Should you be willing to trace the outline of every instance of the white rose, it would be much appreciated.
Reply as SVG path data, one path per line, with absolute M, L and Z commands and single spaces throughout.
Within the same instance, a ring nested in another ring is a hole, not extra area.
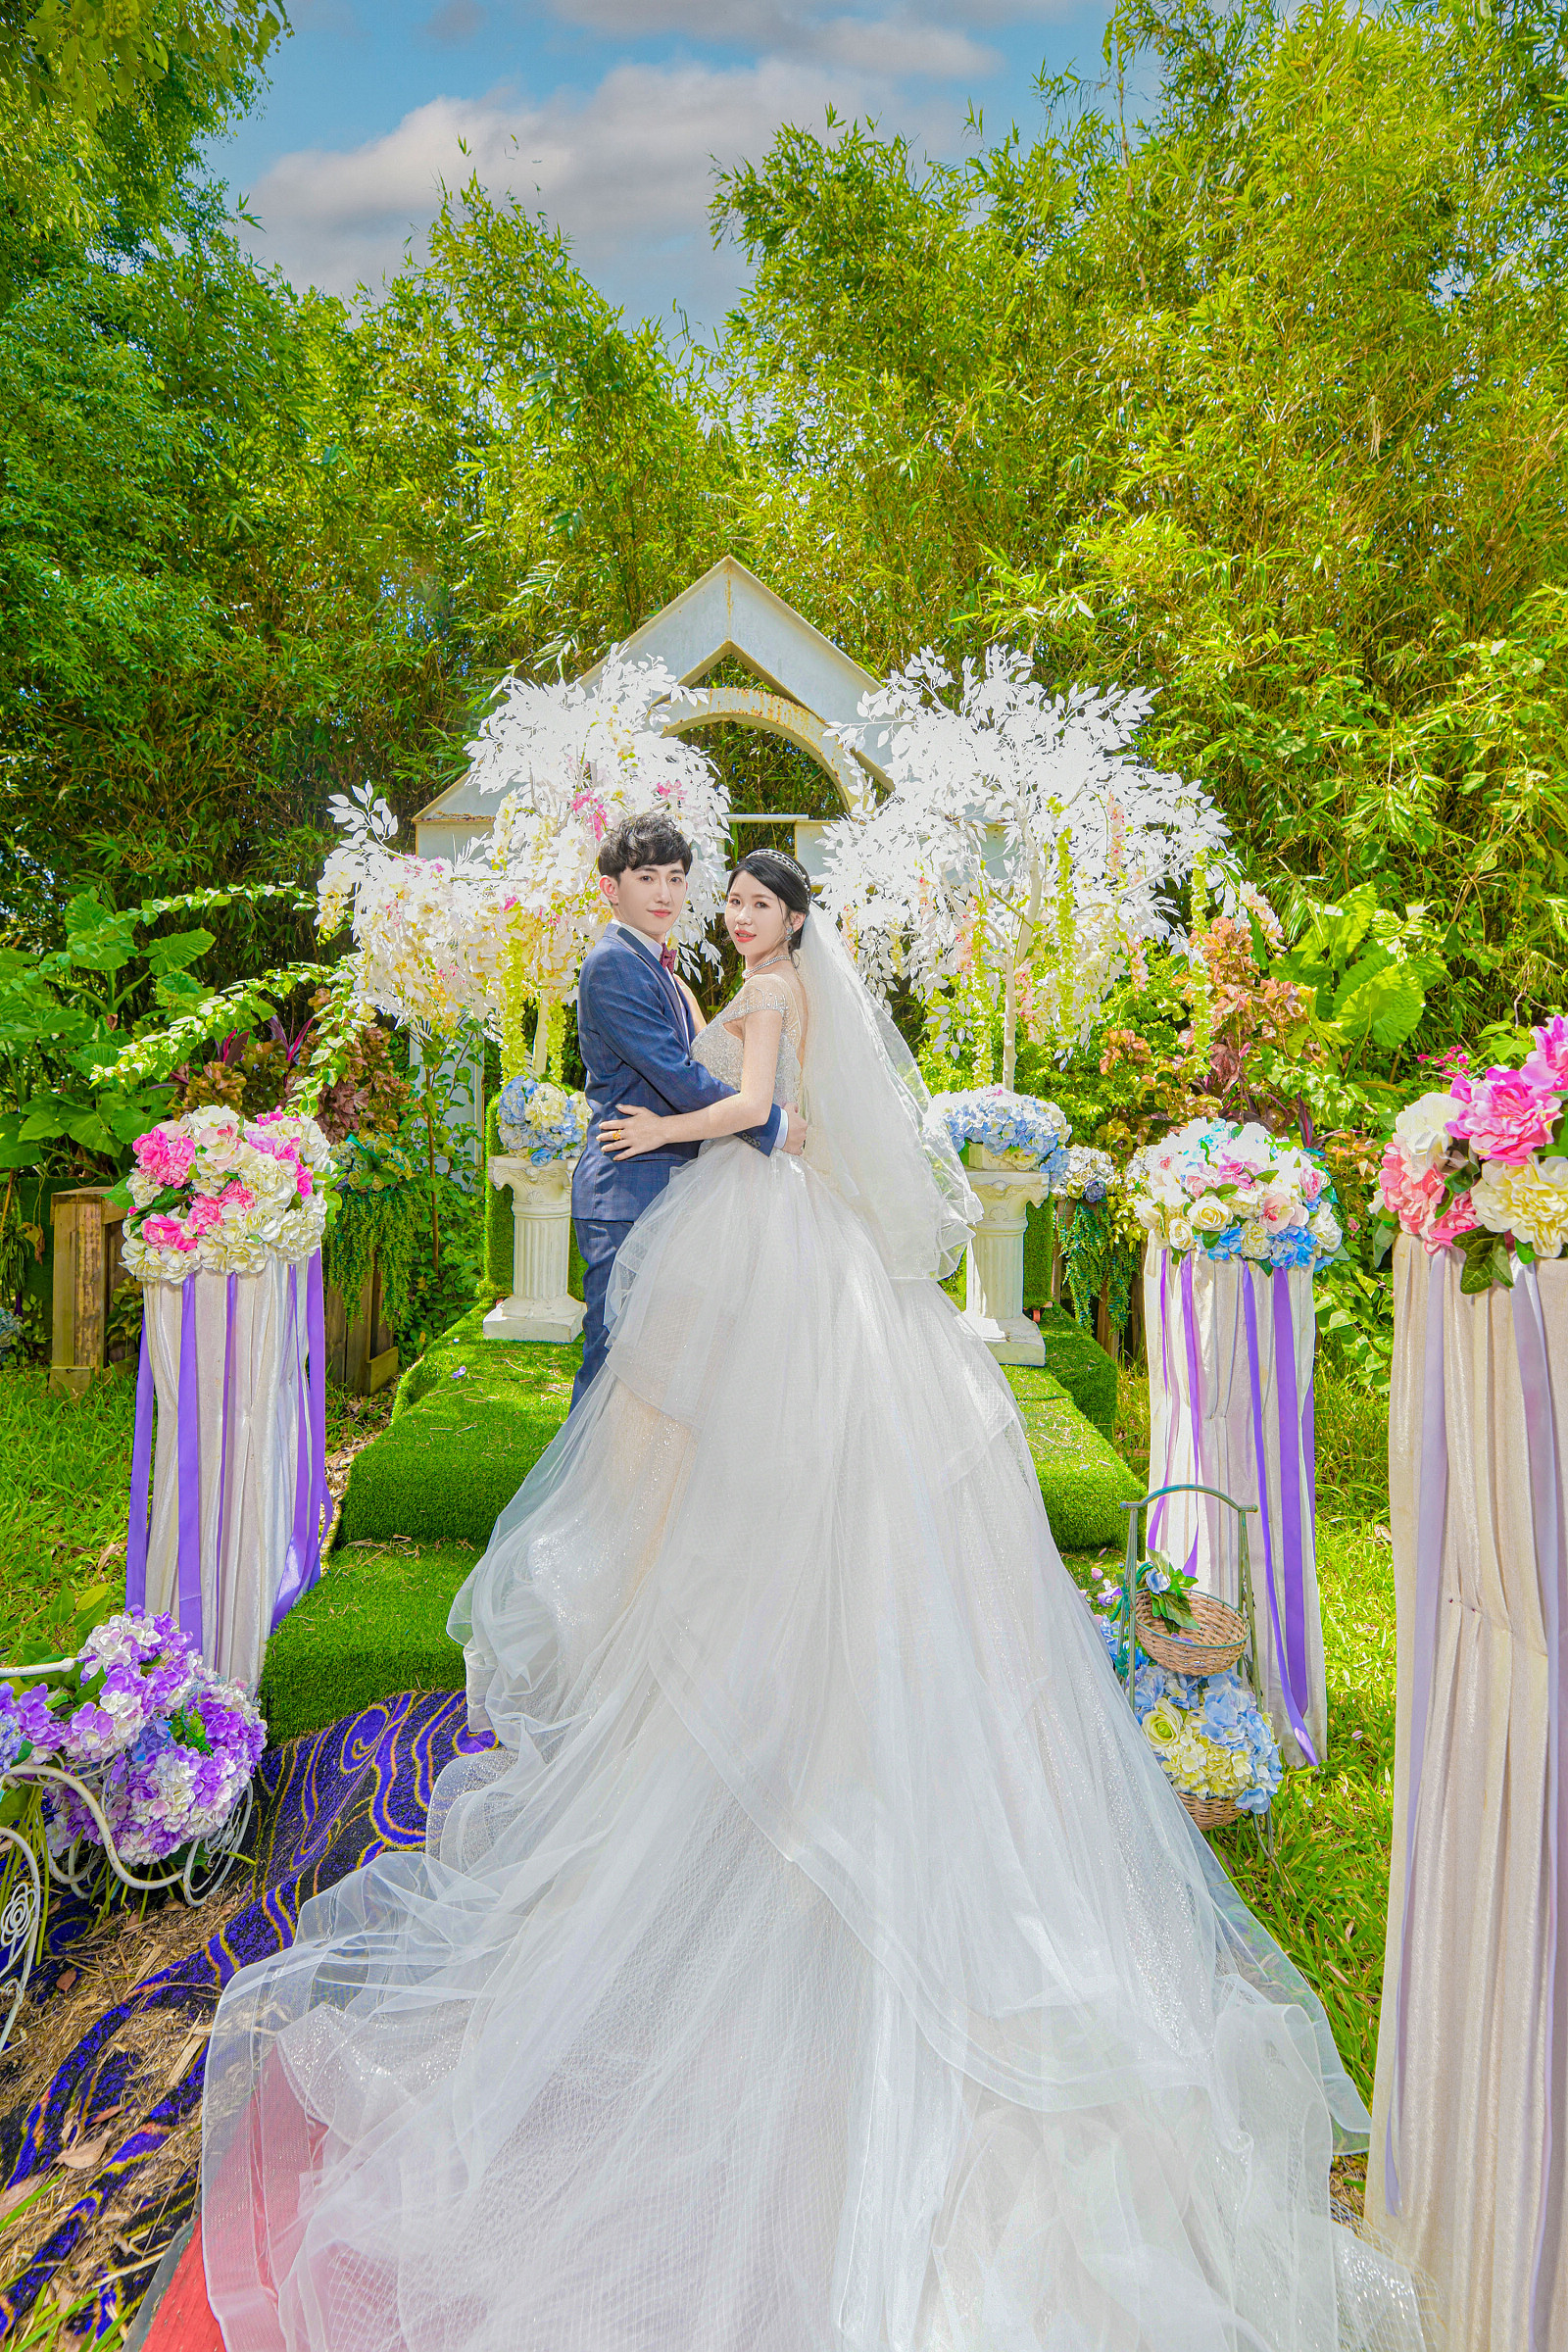
M 1338 1248 L 1342 1239 L 1342 1230 L 1331 1211 L 1325 1207 L 1317 1210 L 1310 1220 L 1310 1229 L 1313 1236 L 1321 1245 L 1325 1250 L 1332 1251 Z
M 1432 1092 L 1422 1096 L 1403 1109 L 1395 1120 L 1394 1137 L 1407 1162 L 1418 1172 L 1430 1167 L 1443 1157 L 1452 1140 L 1447 1133 L 1447 1122 L 1457 1116 L 1463 1106 L 1449 1092 Z
M 1181 1252 L 1190 1250 L 1194 1243 L 1194 1231 L 1192 1222 L 1187 1216 L 1177 1213 L 1169 1219 L 1166 1237 L 1170 1248 Z
M 1204 1234 L 1218 1232 L 1231 1221 L 1231 1212 L 1224 1201 L 1215 1194 L 1207 1194 L 1194 1202 L 1189 1213 L 1189 1222 L 1196 1232 Z
M 1244 1226 L 1241 1238 L 1241 1249 L 1244 1255 L 1251 1260 L 1264 1261 L 1270 1257 L 1270 1236 L 1262 1222 L 1252 1221 Z

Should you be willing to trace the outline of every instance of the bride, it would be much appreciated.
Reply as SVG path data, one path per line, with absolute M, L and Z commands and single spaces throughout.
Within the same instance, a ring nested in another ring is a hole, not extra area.
M 388 1854 L 307 1905 L 292 1948 L 238 1972 L 223 1993 L 207 2062 L 203 2229 L 210 2297 L 230 2352 L 1318 2352 L 1423 2344 L 1412 2282 L 1329 2216 L 1329 2163 L 1367 2127 L 1315 1997 L 1239 1899 L 1163 1779 L 1054 1544 L 1010 1390 L 938 1283 L 977 1210 L 952 1149 L 922 1122 L 919 1078 L 792 860 L 754 852 L 726 910 L 748 978 L 693 1050 L 737 1095 L 679 1121 L 628 1114 L 621 1149 L 710 1139 L 635 1226 L 614 1270 L 608 1364 L 509 1507 L 453 1608 L 474 1718 L 499 1743 L 440 1775 L 424 1856 Z M 771 1100 L 802 1102 L 811 1124 L 804 1159 L 723 1141 Z

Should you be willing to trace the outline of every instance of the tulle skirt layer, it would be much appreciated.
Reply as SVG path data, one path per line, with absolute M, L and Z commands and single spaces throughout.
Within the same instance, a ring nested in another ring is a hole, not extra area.
M 1313 1996 L 1236 1896 L 1170 1792 L 1111 1676 L 1089 1613 L 1054 1552 L 1010 1391 L 937 1287 L 890 1282 L 861 1223 L 809 1169 L 734 1144 L 706 1150 L 638 1223 L 617 1266 L 608 1367 L 504 1515 L 453 1611 L 475 1716 L 501 1743 L 441 1775 L 425 1857 L 388 1856 L 308 1906 L 291 1950 L 240 1973 L 225 1991 L 208 2059 L 204 2228 L 210 2293 L 231 2351 L 428 2352 L 1315 2352 L 1422 2343 L 1410 2282 L 1329 2219 L 1330 2152 L 1366 2126 Z

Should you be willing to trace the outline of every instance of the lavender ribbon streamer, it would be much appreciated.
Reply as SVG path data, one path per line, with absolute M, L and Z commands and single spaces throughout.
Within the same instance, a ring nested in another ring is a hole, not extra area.
M 1168 1312 L 1168 1282 L 1169 1252 L 1162 1248 L 1160 1257 L 1160 1337 L 1163 1388 L 1166 1400 L 1166 1437 L 1163 1487 L 1172 1485 L 1171 1473 L 1174 1418 L 1172 1407 Z M 1151 1548 L 1155 1544 L 1166 1507 L 1167 1496 L 1162 1493 L 1156 1502 L 1146 1531 L 1147 1545 Z
M 1197 1486 L 1205 1484 L 1202 1445 L 1202 1384 L 1197 1338 L 1197 1319 L 1194 1293 L 1193 1253 L 1187 1251 L 1182 1258 L 1181 1286 L 1182 1307 L 1189 1384 L 1188 1399 L 1193 1431 L 1194 1480 Z M 1191 1575 L 1196 1572 L 1201 1534 L 1201 1515 L 1207 1504 L 1203 1497 L 1195 1497 L 1195 1534 L 1184 1567 L 1184 1574 Z M 1169 1462 L 1167 1457 L 1167 1481 L 1169 1477 Z
M 1285 1590 L 1285 1678 L 1298 1717 L 1309 1701 L 1304 1563 L 1301 1539 L 1300 1450 L 1302 1438 L 1296 1372 L 1294 1324 L 1288 1271 L 1277 1266 L 1272 1274 L 1282 1513 L 1282 1561 Z M 1314 1748 L 1298 1722 L 1297 1736 L 1310 1764 L 1319 1762 Z M 1263 1464 L 1259 1462 L 1261 1499 L 1266 1514 L 1267 1493 Z
M 1251 1270 L 1249 1266 L 1242 1275 L 1244 1310 L 1248 1348 L 1254 1446 L 1263 1538 L 1265 1582 L 1275 1653 L 1281 1667 L 1281 1688 L 1286 1713 L 1298 1745 L 1313 1764 L 1318 1761 L 1293 1686 L 1291 1656 L 1292 1594 L 1289 1574 L 1290 1548 L 1283 1540 L 1281 1568 L 1287 1579 L 1285 1627 L 1281 1625 L 1264 1436 L 1256 1311 Z M 1301 1588 L 1302 1565 L 1299 1541 L 1299 1478 L 1293 1478 L 1296 1496 L 1295 1595 L 1299 1627 L 1298 1644 L 1304 1662 L 1304 1592 Z M 1298 1441 L 1296 1429 L 1285 1432 L 1281 1400 L 1282 1508 L 1286 1503 L 1284 1457 L 1290 1455 L 1295 1473 L 1294 1446 Z M 1293 1343 L 1291 1356 L 1290 1387 L 1293 1418 L 1296 1395 Z M 1285 1312 L 1290 1323 L 1288 1296 Z
M 307 1279 L 305 1333 L 308 1367 L 303 1367 L 299 1390 L 294 1520 L 283 1572 L 275 1597 L 270 1630 L 274 1633 L 289 1611 L 319 1578 L 321 1510 L 328 1497 L 325 1477 L 325 1376 L 324 1300 L 320 1254 L 311 1259 Z M 289 1288 L 289 1346 L 298 1353 L 300 1338 L 298 1267 L 291 1265 Z
M 130 1498 L 126 1555 L 126 1607 L 134 1612 L 145 1610 L 149 1524 L 149 1504 L 155 1407 L 155 1382 L 144 1310 L 140 1348 L 130 1478 Z
M 1558 1907 L 1563 1865 L 1561 1840 L 1568 1824 L 1568 1793 L 1562 1734 L 1562 1641 L 1568 1614 L 1556 1426 L 1538 1276 L 1533 1265 L 1517 1269 L 1512 1292 L 1513 1328 L 1524 1406 L 1536 1554 L 1547 1662 L 1546 1858 L 1545 2043 L 1546 2054 L 1541 2194 L 1532 2271 L 1530 2335 L 1531 2352 L 1545 2352 L 1549 2313 L 1542 2309 L 1542 2281 L 1548 2217 L 1556 2208 L 1555 2190 L 1564 2157 L 1553 2112 L 1553 2089 L 1563 2080 L 1558 2038 L 1568 2028 L 1568 1985 L 1558 1982 L 1568 1955 L 1568 1939 L 1559 1936 Z
M 238 1276 L 231 1272 L 226 1278 L 223 1386 L 221 1401 L 220 1472 L 218 1511 L 217 1553 L 218 1576 L 220 1584 L 226 1523 L 226 1472 L 231 1393 L 233 1344 Z
M 178 1394 L 176 1415 L 177 1509 L 177 1591 L 179 1627 L 200 1647 L 204 1647 L 201 1567 L 200 1448 L 199 1392 L 196 1339 L 196 1275 L 190 1274 L 182 1284 Z
M 1442 1556 L 1448 1485 L 1448 1457 L 1446 1419 L 1443 1283 L 1448 1251 L 1439 1251 L 1429 1261 L 1423 1381 L 1421 1463 L 1413 1603 L 1412 1679 L 1409 1781 L 1406 1809 L 1404 1885 L 1398 1964 L 1396 1973 L 1393 2073 L 1384 2149 L 1386 2209 L 1396 2218 L 1401 2213 L 1401 2191 L 1395 2152 L 1405 2067 L 1411 1957 L 1410 1907 L 1416 1852 L 1420 1790 L 1434 1681 L 1441 1602 Z

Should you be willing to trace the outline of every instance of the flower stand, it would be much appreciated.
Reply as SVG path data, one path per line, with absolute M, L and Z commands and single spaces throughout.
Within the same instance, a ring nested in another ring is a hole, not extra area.
M 1000 1362 L 1039 1366 L 1045 1363 L 1045 1347 L 1038 1327 L 1023 1307 L 1024 1250 L 1027 1210 L 1047 1199 L 1050 1179 L 1041 1168 L 1017 1168 L 973 1141 L 968 1146 L 968 1177 L 984 1212 L 965 1255 L 965 1313 Z
M 498 1191 L 511 1187 L 514 1206 L 513 1291 L 484 1317 L 482 1332 L 490 1340 L 568 1345 L 580 1335 L 585 1313 L 584 1304 L 568 1295 L 572 1175 L 578 1154 L 536 1164 L 525 1155 L 502 1152 L 490 1155 L 487 1165 L 490 1184 Z
M 323 1509 L 330 1507 L 325 1479 L 325 1350 L 321 1261 L 318 1251 L 302 1265 L 270 1256 L 255 1274 L 192 1273 L 181 1283 L 148 1280 L 132 1461 L 126 1605 L 172 1615 L 221 1678 L 255 1691 L 270 1633 L 319 1575 Z
M 1391 1397 L 1391 1515 L 1397 1606 L 1397 1687 L 1392 1875 L 1367 2193 L 1368 2219 L 1435 2282 L 1451 2352 L 1546 2352 L 1568 2344 L 1568 1931 L 1559 1914 L 1568 1882 L 1568 1524 L 1563 1516 L 1568 1439 L 1568 1258 L 1517 1265 L 1513 1286 L 1462 1293 L 1463 1256 L 1401 1234 L 1395 1246 L 1396 1330 Z
M 1310 1272 L 1168 1250 L 1152 1238 L 1146 1256 L 1144 1285 L 1151 1391 L 1151 1479 L 1164 1487 L 1216 1488 L 1258 1511 L 1251 1542 L 1252 1573 L 1258 1584 L 1258 1694 L 1289 1765 L 1316 1764 L 1327 1749 L 1327 1698 L 1314 1541 L 1313 1372 L 1315 1334 Z M 1231 1608 L 1243 1605 L 1237 1518 L 1210 1495 L 1184 1494 L 1164 1496 L 1152 1511 L 1147 1541 Z

